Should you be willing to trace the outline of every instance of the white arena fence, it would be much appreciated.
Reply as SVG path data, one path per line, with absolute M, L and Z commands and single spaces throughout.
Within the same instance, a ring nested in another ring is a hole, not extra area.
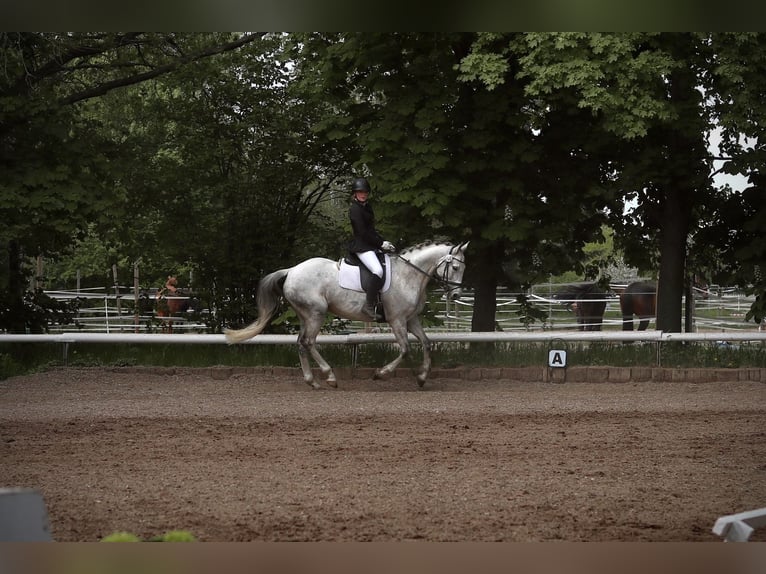
M 496 331 L 479 333 L 470 331 L 474 296 L 466 290 L 460 300 L 449 302 L 440 297 L 440 290 L 435 290 L 431 299 L 432 311 L 444 324 L 426 329 L 432 342 L 453 344 L 488 343 L 545 343 L 552 349 L 577 343 L 637 341 L 657 345 L 657 363 L 661 364 L 662 344 L 671 341 L 705 342 L 723 345 L 741 342 L 766 342 L 766 331 L 760 331 L 757 325 L 743 321 L 753 299 L 734 289 L 712 288 L 706 298 L 694 296 L 694 333 L 664 333 L 653 329 L 654 320 L 647 331 L 622 331 L 622 321 L 618 296 L 612 295 L 605 297 L 606 310 L 601 331 L 580 331 L 574 315 L 566 306 L 572 300 L 556 299 L 554 294 L 565 286 L 558 284 L 536 285 L 525 295 L 540 309 L 547 309 L 547 320 L 526 326 L 519 321 L 519 305 L 516 300 L 517 294 L 504 290 L 497 291 Z M 110 294 L 101 290 L 79 291 L 47 291 L 48 296 L 58 299 L 82 298 L 86 303 L 80 308 L 76 325 L 53 325 L 49 334 L 0 334 L 0 343 L 54 343 L 62 345 L 65 365 L 70 345 L 91 343 L 142 344 L 225 345 L 226 341 L 222 334 L 205 334 L 207 328 L 204 322 L 190 320 L 192 315 L 173 318 L 173 334 L 161 334 L 155 315 L 139 315 L 135 313 L 134 294 L 125 289 L 125 295 Z M 354 322 L 347 325 L 342 334 L 321 334 L 318 339 L 319 344 L 348 346 L 355 366 L 359 346 L 367 344 L 393 344 L 395 340 L 385 324 L 375 325 Z M 245 344 L 264 345 L 296 345 L 296 334 L 283 335 L 263 334 L 252 339 Z M 152 301 L 156 292 L 150 290 L 146 294 Z M 203 310 L 202 317 L 211 311 Z
M 547 343 L 551 349 L 559 349 L 571 343 L 604 342 L 644 342 L 657 344 L 657 359 L 659 365 L 662 344 L 669 342 L 708 342 L 718 344 L 730 344 L 734 342 L 766 342 L 766 332 L 760 331 L 718 333 L 666 333 L 654 330 L 641 331 L 612 331 L 590 332 L 568 331 L 510 332 L 433 332 L 427 334 L 432 343 Z M 223 334 L 186 334 L 182 335 L 127 333 L 104 334 L 100 333 L 61 333 L 57 334 L 0 334 L 0 343 L 56 343 L 62 345 L 64 363 L 67 364 L 69 346 L 73 344 L 144 344 L 223 345 L 228 344 Z M 345 345 L 351 349 L 352 365 L 356 366 L 359 344 L 395 344 L 395 339 L 392 333 L 353 333 L 342 335 L 319 335 L 316 342 L 320 345 Z M 261 334 L 241 344 L 256 345 L 297 345 L 297 335 Z M 416 343 L 414 336 L 409 335 L 410 342 Z

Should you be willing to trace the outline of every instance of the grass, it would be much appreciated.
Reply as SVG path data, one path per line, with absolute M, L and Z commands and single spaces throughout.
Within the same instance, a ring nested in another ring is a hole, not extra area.
M 239 346 L 211 345 L 151 345 L 69 344 L 65 361 L 64 350 L 60 344 L 7 343 L 0 345 L 0 380 L 13 376 L 37 372 L 64 365 L 86 367 L 153 366 L 206 367 L 221 365 L 230 366 L 299 366 L 297 345 L 243 345 Z M 585 342 L 581 343 L 558 344 L 555 348 L 567 351 L 568 366 L 598 365 L 621 366 L 654 366 L 715 368 L 766 367 L 766 345 L 759 343 L 724 344 L 716 342 L 663 343 L 660 349 L 656 343 Z M 433 367 L 444 368 L 467 366 L 523 367 L 547 365 L 548 351 L 553 348 L 547 343 L 433 343 Z M 368 344 L 357 347 L 356 367 L 379 367 L 396 357 L 397 347 L 391 344 Z M 352 350 L 347 346 L 325 344 L 320 351 L 331 365 L 338 367 L 352 366 Z M 416 344 L 404 366 L 417 365 L 422 359 L 422 349 Z

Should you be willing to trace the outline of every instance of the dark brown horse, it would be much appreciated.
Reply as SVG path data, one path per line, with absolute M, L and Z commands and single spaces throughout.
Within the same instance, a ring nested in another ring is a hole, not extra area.
M 656 316 L 657 284 L 653 281 L 638 281 L 628 285 L 620 295 L 620 304 L 622 315 L 622 326 L 624 331 L 632 331 L 633 327 L 634 315 L 639 317 L 639 322 L 638 331 L 646 330 L 649 324 L 650 320 Z
M 607 294 L 595 283 L 583 283 L 568 285 L 555 295 L 555 299 L 563 300 L 576 315 L 579 331 L 601 331 L 603 318 L 606 307 L 606 300 Z

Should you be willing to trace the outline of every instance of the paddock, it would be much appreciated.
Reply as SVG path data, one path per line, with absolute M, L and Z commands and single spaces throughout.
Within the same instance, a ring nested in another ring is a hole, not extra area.
M 421 391 L 410 375 L 374 382 L 362 371 L 338 380 L 339 389 L 316 391 L 304 384 L 297 369 L 225 369 L 65 368 L 0 381 L 0 485 L 38 489 L 44 496 L 55 541 L 95 541 L 115 531 L 129 531 L 147 539 L 169 530 L 186 529 L 203 541 L 719 541 L 712 529 L 717 517 L 766 506 L 766 395 L 762 381 L 584 382 L 550 383 L 509 378 L 434 376 Z M 766 540 L 760 530 L 751 539 Z

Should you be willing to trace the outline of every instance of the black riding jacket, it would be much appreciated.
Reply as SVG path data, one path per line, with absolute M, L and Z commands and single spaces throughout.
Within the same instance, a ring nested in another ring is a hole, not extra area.
M 353 237 L 349 244 L 349 252 L 356 253 L 380 249 L 384 240 L 376 230 L 374 221 L 375 219 L 373 210 L 369 201 L 363 204 L 352 198 L 349 210 L 349 215 L 353 232 Z

